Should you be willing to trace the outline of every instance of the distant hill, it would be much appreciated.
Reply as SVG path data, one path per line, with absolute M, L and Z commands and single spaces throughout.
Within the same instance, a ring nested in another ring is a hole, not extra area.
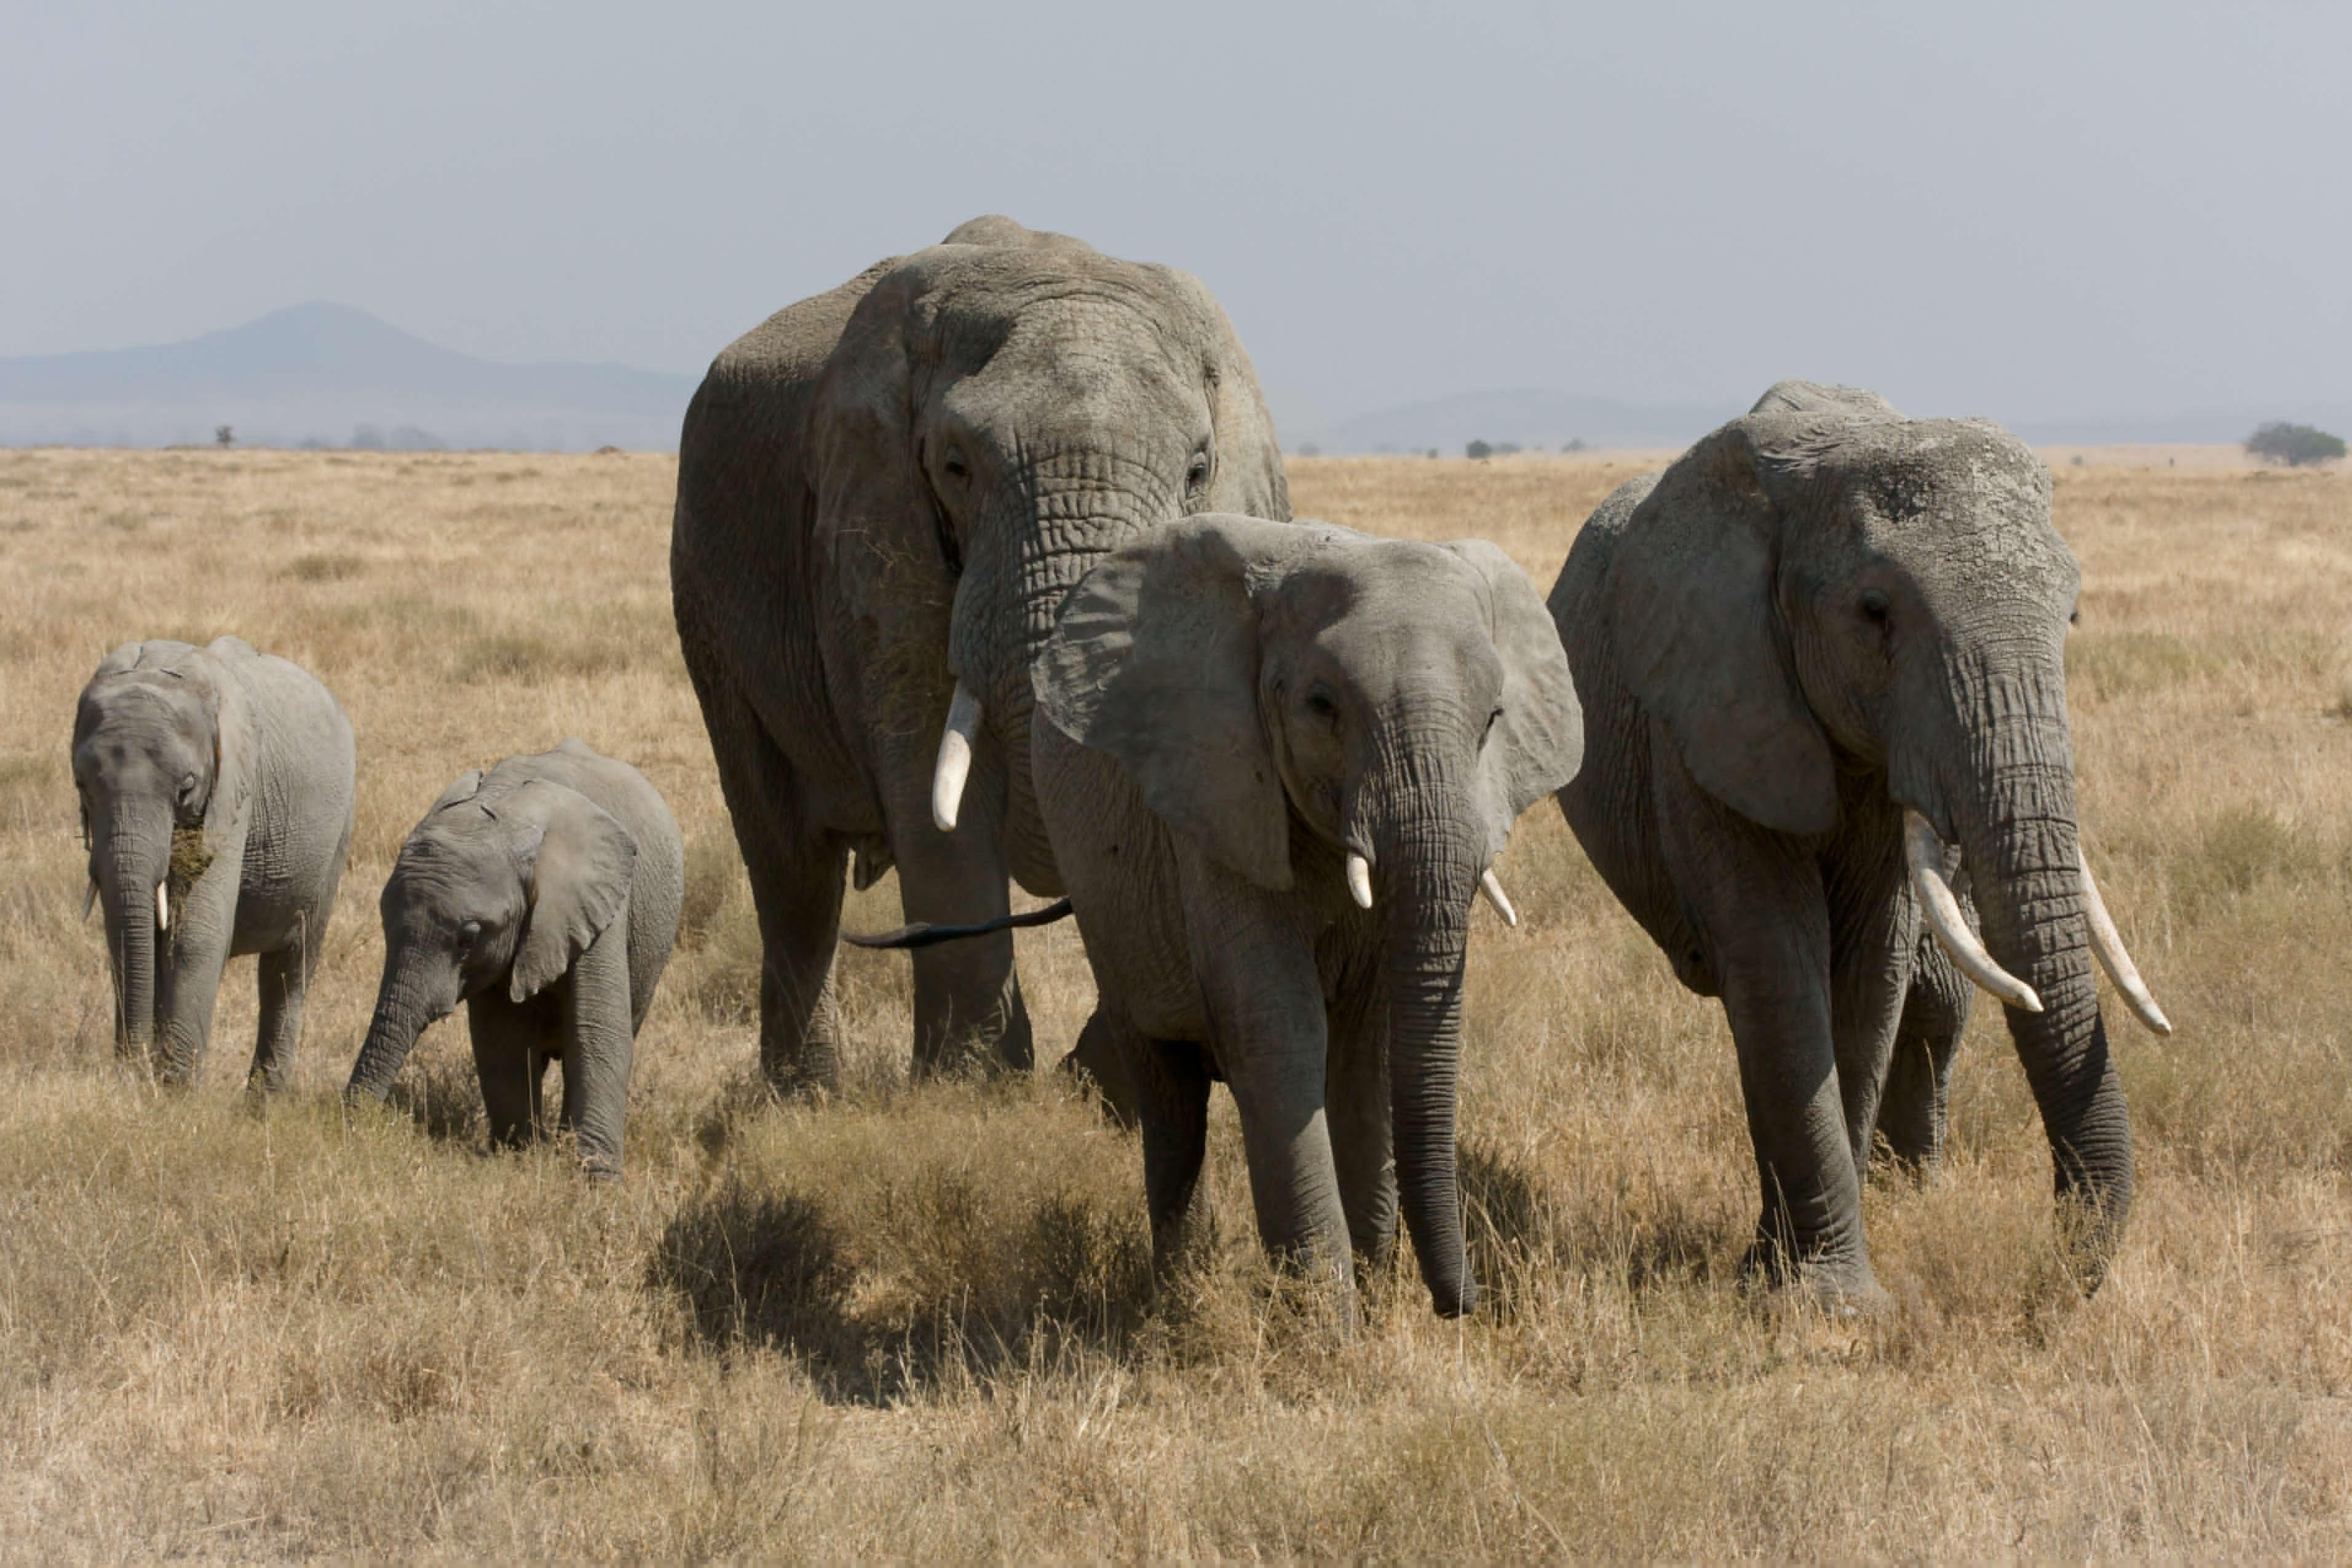
M 231 425 L 243 444 L 580 449 L 609 445 L 639 449 L 673 449 L 696 379 L 613 365 L 496 363 L 431 344 L 355 308 L 320 302 L 279 310 L 242 326 L 158 347 L 0 359 L 0 444 L 154 445 L 211 441 L 215 426 Z
M 1743 411 L 1746 405 L 1639 405 L 1553 390 L 1534 389 L 1473 393 L 1351 417 L 1331 426 L 1319 445 L 1334 452 L 1418 451 L 1434 447 L 1448 455 L 1458 455 L 1471 439 L 1556 450 L 1572 439 L 1591 447 L 1681 447 Z

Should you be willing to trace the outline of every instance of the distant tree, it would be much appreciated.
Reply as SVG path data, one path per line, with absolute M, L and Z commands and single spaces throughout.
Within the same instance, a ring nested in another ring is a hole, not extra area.
M 1473 459 L 1486 459 L 1493 454 L 1494 448 L 1483 439 L 1473 439 L 1467 443 L 1465 449 L 1466 456 Z
M 215 442 L 219 447 L 227 448 L 234 445 L 235 436 L 232 426 L 225 424 L 216 427 L 215 433 Z
M 1564 454 L 1580 453 L 1590 449 L 1587 442 L 1580 438 L 1571 438 L 1561 445 L 1560 451 Z
M 350 443 L 352 449 L 379 451 L 384 450 L 385 443 L 383 433 L 380 427 L 371 425 L 361 425 L 355 427 Z
M 2248 454 L 2294 468 L 2344 458 L 2347 452 L 2345 439 L 2307 426 L 2274 421 L 2262 426 L 2243 444 Z
M 1311 442 L 1301 444 L 1297 449 L 1297 456 L 1311 458 L 1321 456 L 1319 446 Z
M 1440 456 L 1439 448 L 1432 447 L 1427 449 L 1426 454 L 1427 458 L 1435 459 Z

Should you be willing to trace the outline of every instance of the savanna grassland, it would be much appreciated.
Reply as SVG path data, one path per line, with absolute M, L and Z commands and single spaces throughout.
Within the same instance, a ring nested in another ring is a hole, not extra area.
M 1433 1319 L 1408 1262 L 1379 1286 L 1356 1343 L 1262 1277 L 1228 1103 L 1213 1155 L 1222 1252 L 1207 1276 L 1152 1300 L 1138 1150 L 1055 1076 L 908 1087 L 906 975 L 891 955 L 843 952 L 852 1082 L 827 1106 L 771 1105 L 755 1089 L 755 941 L 708 751 L 669 625 L 666 563 L 673 462 L 666 458 L 42 452 L 0 453 L 0 1537 L 14 1558 L 1430 1555 L 1761 1557 L 2345 1555 L 2352 1542 L 2352 478 L 2184 459 L 2058 460 L 2057 519 L 2085 568 L 2069 663 L 2087 845 L 2126 937 L 2179 1031 L 2158 1041 L 2110 1010 L 2140 1154 L 2139 1196 L 2117 1267 L 2094 1300 L 2074 1294 L 2051 1246 L 2047 1148 L 2005 1036 L 1981 1005 L 1955 1082 L 1955 1156 L 1938 1185 L 1872 1187 L 1866 1222 L 1894 1311 L 1856 1325 L 1754 1300 L 1734 1277 L 1754 1216 L 1754 1174 L 1721 1011 L 1680 991 L 1546 805 L 1528 815 L 1502 871 L 1524 925 L 1476 916 L 1462 1126 L 1475 1248 L 1495 1304 L 1459 1325 Z M 118 640 L 230 633 L 303 662 L 341 696 L 360 736 L 359 826 L 290 1099 L 256 1112 L 239 1096 L 254 1025 L 252 960 L 232 965 L 209 1061 L 192 1092 L 162 1094 L 114 1066 L 102 937 L 79 919 L 82 865 L 66 749 L 77 689 Z M 364 1029 L 381 952 L 374 898 L 404 833 L 457 773 L 574 733 L 641 766 L 673 803 L 690 845 L 688 927 L 638 1047 L 625 1184 L 584 1185 L 556 1152 L 486 1155 L 462 1023 L 440 1025 L 408 1065 L 394 1110 L 346 1121 L 335 1097 Z M 1606 456 L 1456 461 L 1300 459 L 1292 470 L 1300 511 L 1385 532 L 1496 538 L 1547 588 L 1578 522 L 1637 462 Z M 1043 1057 L 1065 1049 L 1090 1005 L 1084 956 L 1066 924 L 1020 938 Z M 854 926 L 896 923 L 889 882 L 851 900 Z

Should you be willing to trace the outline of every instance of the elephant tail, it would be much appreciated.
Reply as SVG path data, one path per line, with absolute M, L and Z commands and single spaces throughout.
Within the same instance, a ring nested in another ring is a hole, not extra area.
M 867 934 L 843 932 L 842 941 L 867 949 L 912 950 L 949 942 L 982 936 L 1009 929 L 1040 926 L 1055 922 L 1073 913 L 1072 902 L 1066 897 L 1036 910 L 1007 915 L 971 924 L 911 923 L 889 931 Z

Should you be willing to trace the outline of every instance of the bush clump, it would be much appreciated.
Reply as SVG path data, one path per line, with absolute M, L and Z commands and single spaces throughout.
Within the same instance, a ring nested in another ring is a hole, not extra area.
M 2247 454 L 2294 468 L 2345 458 L 2347 449 L 2344 439 L 2312 426 L 2282 422 L 2271 422 L 2261 426 L 2243 444 Z

